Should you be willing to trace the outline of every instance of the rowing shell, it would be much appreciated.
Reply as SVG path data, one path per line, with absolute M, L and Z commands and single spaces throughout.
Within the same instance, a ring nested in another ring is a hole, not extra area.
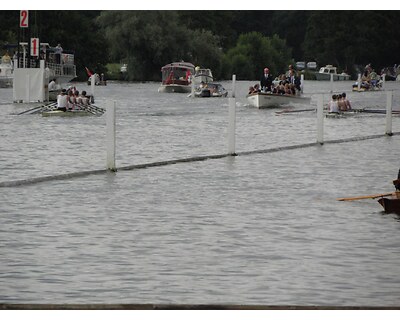
M 65 117 L 78 116 L 84 116 L 93 115 L 93 114 L 85 110 L 78 110 L 66 111 L 58 110 L 54 110 L 52 111 L 46 111 L 42 112 L 42 116 L 44 117 L 59 116 Z

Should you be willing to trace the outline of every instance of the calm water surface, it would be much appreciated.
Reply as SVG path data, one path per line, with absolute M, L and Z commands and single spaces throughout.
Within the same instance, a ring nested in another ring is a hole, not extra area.
M 400 299 L 400 221 L 397 215 L 383 213 L 377 201 L 337 202 L 336 197 L 371 194 L 392 191 L 399 167 L 400 138 L 396 135 L 391 137 L 247 155 L 76 178 L 0 189 L 0 302 L 25 303 L 215 303 L 285 305 L 398 306 Z M 95 88 L 96 104 L 105 107 L 110 99 L 117 102 L 117 167 L 203 155 L 227 153 L 228 99 L 189 99 L 183 94 L 157 94 L 158 83 L 111 83 L 106 87 Z M 61 118 L 44 118 L 39 115 L 15 115 L 33 106 L 12 104 L 12 89 L 0 89 L 0 182 L 104 168 L 106 161 L 105 134 L 105 117 Z M 242 152 L 316 142 L 316 113 L 306 112 L 277 116 L 278 109 L 258 110 L 247 106 L 245 94 L 251 82 L 238 81 L 237 86 L 236 151 Z M 386 121 L 384 115 L 361 114 L 343 119 L 325 119 L 325 140 L 384 134 Z M 386 93 L 350 93 L 351 82 L 334 82 L 334 92 L 346 91 L 354 107 L 386 108 Z M 307 81 L 304 93 L 312 96 L 311 106 L 316 106 L 316 93 L 323 93 L 327 103 L 331 83 Z M 399 83 L 387 83 L 387 88 L 394 91 L 394 108 L 400 109 Z M 400 132 L 400 117 L 393 117 L 393 132 Z M 78 89 L 87 89 L 84 83 L 77 83 Z M 227 89 L 231 89 L 231 82 L 222 82 Z

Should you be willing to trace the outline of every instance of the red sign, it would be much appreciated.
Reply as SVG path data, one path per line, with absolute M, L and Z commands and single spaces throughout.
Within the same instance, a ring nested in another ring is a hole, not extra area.
M 20 27 L 23 28 L 28 28 L 29 26 L 29 11 L 27 10 L 20 10 Z
M 40 56 L 39 55 L 39 38 L 31 38 L 31 46 L 30 55 L 34 57 Z

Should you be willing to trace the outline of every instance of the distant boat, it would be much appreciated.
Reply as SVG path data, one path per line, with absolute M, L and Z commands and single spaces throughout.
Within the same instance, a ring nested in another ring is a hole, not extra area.
M 310 104 L 311 98 L 309 97 L 305 97 L 297 95 L 285 95 L 269 93 L 260 92 L 256 92 L 247 95 L 247 99 L 250 105 L 261 109 L 264 108 L 274 107 L 278 107 L 283 105 L 294 104 Z
M 206 83 L 213 82 L 214 80 L 211 69 L 201 69 L 200 67 L 196 67 L 194 77 L 193 77 L 195 84 L 200 84 L 201 82 Z
M 187 93 L 191 92 L 191 79 L 194 73 L 195 69 L 194 64 L 187 62 L 173 62 L 162 67 L 161 71 L 162 73 L 162 81 L 161 85 L 158 90 L 158 92 L 175 93 Z
M 341 81 L 350 80 L 350 75 L 349 75 L 345 73 L 338 74 L 337 72 L 337 68 L 331 65 L 326 65 L 325 67 L 321 67 L 319 71 L 315 73 L 316 79 L 317 80 L 324 80 L 326 81 L 331 79 L 331 75 L 333 75 L 333 81 Z
M 204 87 L 200 86 L 196 86 L 194 93 L 195 97 L 227 97 L 228 93 L 228 92 L 221 84 L 217 83 L 213 83 L 209 82 Z

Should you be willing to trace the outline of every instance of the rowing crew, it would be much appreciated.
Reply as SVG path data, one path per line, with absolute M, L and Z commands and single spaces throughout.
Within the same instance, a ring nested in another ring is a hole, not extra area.
M 70 90 L 63 89 L 59 95 L 57 97 L 57 109 L 60 110 L 64 111 L 71 110 L 80 109 L 80 106 L 86 106 L 90 105 L 90 100 L 88 96 L 86 95 L 86 91 L 82 91 L 80 95 L 78 90 L 74 89 L 75 90 L 69 89 Z
M 342 93 L 342 94 L 335 95 L 337 94 L 332 95 L 332 99 L 328 104 L 328 112 L 331 113 L 336 113 L 348 111 L 352 110 L 350 101 L 346 98 L 346 93 Z

